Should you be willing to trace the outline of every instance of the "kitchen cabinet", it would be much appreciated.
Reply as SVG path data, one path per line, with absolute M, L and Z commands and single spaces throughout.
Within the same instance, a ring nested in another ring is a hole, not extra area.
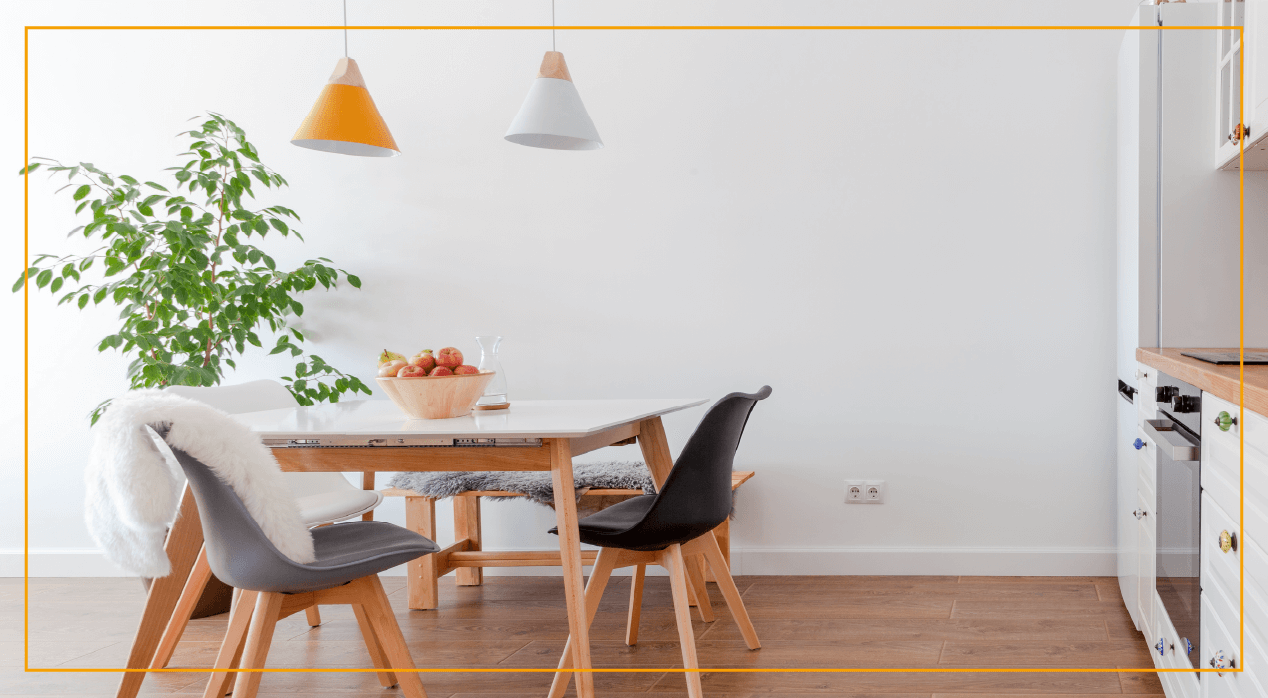
M 1268 170 L 1268 0 L 1235 0 L 1216 3 L 1216 25 L 1222 28 L 1217 31 L 1215 112 L 1216 122 L 1214 135 L 1217 167 L 1227 170 L 1238 170 L 1240 141 L 1245 140 L 1245 170 Z

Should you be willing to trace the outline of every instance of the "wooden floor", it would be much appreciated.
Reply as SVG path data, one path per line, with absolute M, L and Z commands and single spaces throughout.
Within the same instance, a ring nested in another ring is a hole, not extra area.
M 1152 666 L 1143 638 L 1134 630 L 1113 578 L 829 577 L 743 577 L 736 580 L 764 645 L 761 650 L 748 652 L 715 586 L 710 584 L 715 623 L 694 622 L 702 667 L 786 668 L 791 667 L 1067 667 L 1144 668 Z M 419 667 L 554 667 L 567 635 L 560 577 L 487 577 L 484 587 L 454 587 L 452 576 L 443 580 L 438 611 L 406 611 L 403 577 L 382 578 Z M 912 696 L 958 696 L 1163 694 L 1155 674 L 1113 671 L 1102 673 L 713 673 L 703 675 L 705 693 L 716 698 L 805 694 Z M 119 667 L 124 663 L 144 598 L 136 579 L 32 579 L 31 584 L 31 667 Z M 628 577 L 610 583 L 592 633 L 595 666 L 622 668 L 681 667 L 666 579 L 648 577 L 639 646 L 623 644 Z M 0 696 L 111 696 L 119 678 L 117 673 L 23 673 L 22 579 L 0 579 Z M 269 658 L 271 667 L 370 667 L 356 624 L 347 607 L 322 607 L 324 625 L 310 630 L 302 613 L 280 622 Z M 545 696 L 551 677 L 548 673 L 446 673 L 422 674 L 430 698 L 453 696 Z M 380 688 L 373 673 L 288 674 L 265 674 L 260 694 L 366 698 L 399 694 Z M 600 694 L 637 693 L 665 697 L 686 694 L 681 672 L 598 674 L 595 683 Z M 173 667 L 210 666 L 227 620 L 222 616 L 193 622 L 173 660 Z M 144 694 L 200 694 L 207 677 L 204 673 L 154 674 L 145 679 Z

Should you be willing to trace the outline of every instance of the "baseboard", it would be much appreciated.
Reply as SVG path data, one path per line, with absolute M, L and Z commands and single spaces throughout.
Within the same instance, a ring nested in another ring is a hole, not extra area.
M 1030 548 L 1008 547 L 974 548 L 901 548 L 858 547 L 854 548 L 781 549 L 736 548 L 732 550 L 732 571 L 738 575 L 970 575 L 993 576 L 1115 576 L 1117 572 L 1117 551 L 1107 547 L 1069 548 Z M 31 549 L 29 574 L 34 577 L 105 577 L 130 576 L 108 561 L 95 549 L 40 549 Z M 0 577 L 23 577 L 23 555 L 21 550 L 0 549 Z M 557 567 L 533 567 L 529 568 L 489 568 L 484 573 L 493 576 L 551 576 L 560 574 Z M 387 575 L 405 575 L 404 565 L 383 573 Z M 660 571 L 648 569 L 650 575 Z
M 737 549 L 732 552 L 732 573 L 746 575 L 930 575 L 1019 576 L 1117 576 L 1117 550 L 1109 547 L 1070 548 L 970 547 L 907 548 L 858 547 L 854 548 L 794 549 Z

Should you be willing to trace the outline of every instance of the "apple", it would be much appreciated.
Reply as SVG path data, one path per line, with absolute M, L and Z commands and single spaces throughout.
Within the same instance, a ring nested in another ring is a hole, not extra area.
M 424 369 L 424 373 L 429 372 L 436 366 L 436 361 L 431 350 L 423 350 L 410 358 L 408 363 L 412 366 L 418 366 Z
M 452 370 L 455 375 L 472 374 L 478 374 L 479 370 L 477 367 L 463 364 Z
M 447 367 L 443 366 L 438 366 L 434 369 L 433 369 L 429 375 L 433 377 L 442 376 L 449 376 L 454 375 L 453 371 Z
M 427 376 L 427 372 L 423 367 L 411 364 L 407 364 L 401 368 L 396 375 L 397 378 L 419 378 Z
M 381 364 L 377 373 L 378 377 L 395 377 L 399 371 L 408 364 L 403 360 L 391 360 Z
M 439 350 L 436 356 L 436 361 L 437 365 L 453 369 L 463 364 L 463 355 L 457 348 L 451 347 L 446 347 Z
M 397 360 L 404 362 L 406 361 L 406 357 L 404 355 L 384 349 L 378 358 L 378 365 L 381 366 L 386 363 Z

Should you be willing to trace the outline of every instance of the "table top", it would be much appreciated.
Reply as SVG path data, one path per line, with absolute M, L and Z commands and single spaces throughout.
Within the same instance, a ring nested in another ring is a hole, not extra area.
M 514 401 L 506 410 L 474 411 L 467 416 L 440 420 L 411 419 L 388 400 L 364 400 L 236 414 L 236 418 L 258 433 L 265 442 L 318 439 L 324 444 L 329 439 L 365 440 L 378 438 L 409 437 L 412 443 L 422 439 L 487 438 L 579 438 L 622 425 L 698 406 L 708 402 L 702 399 L 625 399 L 621 400 L 580 400 Z

